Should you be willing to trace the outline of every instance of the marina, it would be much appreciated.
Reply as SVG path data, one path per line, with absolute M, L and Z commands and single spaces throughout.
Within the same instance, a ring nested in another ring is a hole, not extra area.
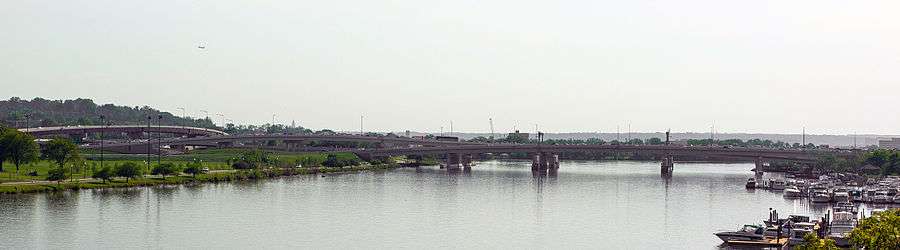
M 790 176 L 783 174 L 775 174 L 773 178 L 760 184 L 757 180 L 760 175 L 756 178 L 749 178 L 745 185 L 748 190 L 757 189 L 775 193 L 781 193 L 784 200 L 797 200 L 826 209 L 822 217 L 810 217 L 810 215 L 790 215 L 781 219 L 777 210 L 769 209 L 769 217 L 762 221 L 765 225 L 746 225 L 740 230 L 732 232 L 728 231 L 715 233 L 725 244 L 739 246 L 776 247 L 792 246 L 803 243 L 805 234 L 815 233 L 817 237 L 833 240 L 838 247 L 850 247 L 849 234 L 858 224 L 860 220 L 875 213 L 900 206 L 900 177 L 892 176 L 873 178 L 840 174 L 826 174 L 814 179 L 800 179 L 790 174 L 792 178 L 776 179 Z

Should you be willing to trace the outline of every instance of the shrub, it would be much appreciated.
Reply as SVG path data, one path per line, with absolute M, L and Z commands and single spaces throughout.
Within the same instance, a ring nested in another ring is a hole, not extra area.
M 189 174 L 190 174 L 196 177 L 196 175 L 200 173 L 202 168 L 201 166 L 203 166 L 198 162 L 192 162 L 187 164 L 183 171 L 184 173 Z
M 106 166 L 101 169 L 93 173 L 92 177 L 96 179 L 101 179 L 105 183 L 111 179 L 113 175 L 113 171 L 111 167 L 110 166 Z
M 136 163 L 132 162 L 127 162 L 120 165 L 116 168 L 116 176 L 123 177 L 125 177 L 127 182 L 128 180 L 138 177 L 142 175 L 141 169 Z
M 172 163 L 163 163 L 156 166 L 152 169 L 151 174 L 156 174 L 161 175 L 165 179 L 166 174 L 167 175 L 172 175 L 178 172 L 178 169 L 176 165 Z
M 237 169 L 252 169 L 253 167 L 253 165 L 245 161 L 241 160 L 239 160 L 232 164 L 232 168 Z
M 61 181 L 67 178 L 65 169 L 60 167 L 56 168 L 51 168 L 48 172 L 47 180 L 60 182 Z

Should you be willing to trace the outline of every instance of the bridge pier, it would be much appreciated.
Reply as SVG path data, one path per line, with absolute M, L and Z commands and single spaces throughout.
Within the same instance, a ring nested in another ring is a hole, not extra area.
M 447 170 L 459 170 L 461 166 L 462 159 L 462 155 L 458 153 L 447 153 L 446 156 L 445 167 L 446 165 Z
M 663 159 L 661 163 L 661 174 L 665 175 L 669 175 L 673 173 L 674 167 L 674 156 L 668 155 L 666 155 Z
M 559 168 L 559 158 L 557 154 L 543 152 L 545 153 L 536 153 L 532 154 L 532 171 L 538 171 L 555 170 Z
M 759 157 L 754 161 L 755 165 L 754 171 L 755 173 L 755 178 L 758 182 L 762 180 L 763 175 L 765 171 L 766 164 L 762 157 Z

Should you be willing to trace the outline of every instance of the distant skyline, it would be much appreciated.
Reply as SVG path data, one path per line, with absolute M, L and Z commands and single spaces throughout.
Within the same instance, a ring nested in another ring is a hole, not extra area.
M 493 119 L 495 131 L 505 134 L 514 128 L 532 132 L 536 123 L 545 132 L 627 132 L 629 123 L 633 132 L 709 132 L 713 124 L 719 133 L 800 133 L 804 126 L 808 134 L 900 134 L 900 17 L 894 13 L 900 8 L 898 1 L 761 1 L 739 2 L 707 1 L 422 1 L 271 1 L 265 5 L 255 1 L 6 1 L 0 11 L 0 87 L 0 98 L 92 99 L 99 104 L 149 106 L 180 115 L 183 106 L 189 116 L 200 117 L 206 109 L 218 125 L 220 112 L 237 123 L 256 124 L 271 122 L 274 113 L 278 123 L 290 125 L 293 120 L 307 128 L 358 131 L 361 114 L 367 131 L 449 131 L 450 121 L 457 132 L 490 132 L 489 117 Z

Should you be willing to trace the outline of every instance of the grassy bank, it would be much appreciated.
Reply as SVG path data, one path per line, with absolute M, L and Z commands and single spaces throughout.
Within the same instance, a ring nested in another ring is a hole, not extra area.
M 159 177 L 146 177 L 129 180 L 117 179 L 107 182 L 103 182 L 99 180 L 90 180 L 84 181 L 78 180 L 60 183 L 21 183 L 0 185 L 0 194 L 31 193 L 87 189 L 132 187 L 166 185 L 195 184 L 213 182 L 240 181 L 256 180 L 274 178 L 285 176 L 347 172 L 374 170 L 386 170 L 399 167 L 399 164 L 384 164 L 370 165 L 367 164 L 356 166 L 333 168 L 322 167 L 300 168 L 276 168 L 245 170 L 224 172 L 216 172 L 194 176 L 182 175 L 163 178 Z

